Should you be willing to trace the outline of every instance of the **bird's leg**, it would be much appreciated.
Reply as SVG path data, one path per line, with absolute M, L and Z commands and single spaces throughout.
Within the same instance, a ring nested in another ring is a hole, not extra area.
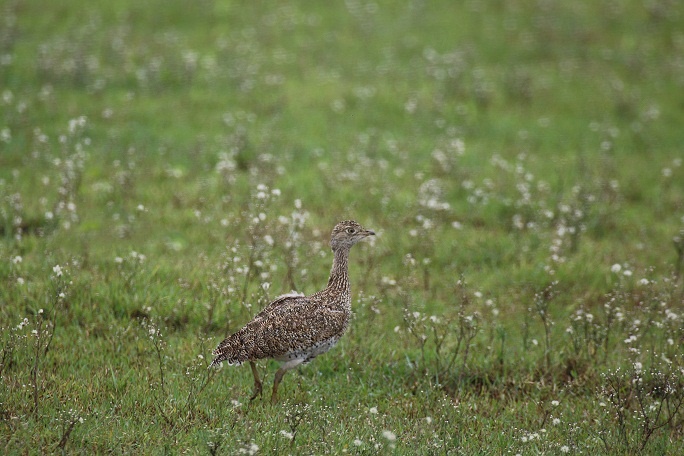
M 252 401 L 258 396 L 262 395 L 262 383 L 259 377 L 256 365 L 253 361 L 250 361 L 251 370 L 254 377 L 254 392 L 250 398 L 250 401 Z
M 271 399 L 271 403 L 274 404 L 277 402 L 277 390 L 280 383 L 284 375 L 287 371 L 288 369 L 283 366 L 276 372 L 274 382 L 272 394 Z
M 280 383 L 284 375 L 288 370 L 292 369 L 301 364 L 305 361 L 305 358 L 298 358 L 285 362 L 278 370 L 275 375 L 274 383 L 273 388 L 271 399 L 272 404 L 275 404 L 277 401 L 277 390 Z

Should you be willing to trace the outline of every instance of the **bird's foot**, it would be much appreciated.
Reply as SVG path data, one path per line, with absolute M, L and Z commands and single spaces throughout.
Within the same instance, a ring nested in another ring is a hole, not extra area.
M 250 401 L 253 401 L 257 396 L 261 396 L 262 394 L 262 384 L 260 383 L 255 383 L 254 387 L 254 391 L 251 397 L 250 396 Z

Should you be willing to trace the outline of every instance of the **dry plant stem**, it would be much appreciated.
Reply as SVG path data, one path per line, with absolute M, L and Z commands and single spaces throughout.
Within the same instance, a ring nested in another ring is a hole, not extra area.
M 294 269 L 290 262 L 288 260 L 287 265 L 287 272 L 286 279 L 289 285 L 292 290 L 297 290 L 298 288 L 295 282 L 294 277 Z
M 547 372 L 550 372 L 551 368 L 551 355 L 550 342 L 551 344 L 550 325 L 549 320 L 545 312 L 542 316 L 542 320 L 544 328 L 545 334 L 545 349 L 544 354 L 545 364 Z
M 162 354 L 162 350 L 160 344 L 155 337 L 154 343 L 155 351 L 157 358 L 160 376 L 160 383 L 162 392 L 166 397 L 166 388 L 164 376 L 164 372 Z
M 297 436 L 298 428 L 304 418 L 304 414 L 301 409 L 296 409 L 294 413 L 287 413 L 286 417 L 292 436 L 292 438 L 290 443 L 290 447 L 293 447 Z
M 256 249 L 255 240 L 253 237 L 250 246 L 250 253 L 247 267 L 247 271 L 243 285 L 242 293 L 240 302 L 244 304 L 246 302 L 248 289 L 250 283 L 256 255 Z
M 6 366 L 11 358 L 13 349 L 13 341 L 10 337 L 10 341 L 2 348 L 2 355 L 0 358 L 0 378 L 2 377 Z
M 472 341 L 476 335 L 476 332 L 473 331 L 465 337 L 465 348 L 463 356 L 463 360 L 462 369 L 465 373 L 465 371 L 467 367 L 467 361 L 469 356 L 471 344 Z
M 39 400 L 38 387 L 38 367 L 40 360 L 40 351 L 41 353 L 40 338 L 41 332 L 40 330 L 36 336 L 35 350 L 34 359 L 34 363 L 32 368 L 31 373 L 33 392 L 34 406 L 33 411 L 34 415 L 38 415 Z
M 61 450 L 63 451 L 74 428 L 78 420 L 73 418 L 69 421 L 69 422 L 60 440 L 57 445 L 57 449 Z
M 55 296 L 57 296 L 54 308 L 54 318 L 45 325 L 46 329 L 43 332 L 43 318 L 39 319 L 35 345 L 34 361 L 31 373 L 34 407 L 33 413 L 37 417 L 39 408 L 39 393 L 38 378 L 39 368 L 43 358 L 47 355 L 50 346 L 54 336 L 56 324 L 56 317 L 58 309 L 58 305 L 60 301 L 59 296 L 62 292 L 62 288 L 58 286 Z M 42 340 L 44 334 L 48 338 L 43 348 Z
M 205 369 L 202 382 L 199 387 L 195 389 L 192 384 L 189 390 L 188 394 L 186 398 L 186 406 L 187 412 L 189 416 L 194 416 L 194 409 L 195 403 L 197 399 L 211 382 L 218 371 L 211 369 Z
M 551 326 L 553 323 L 548 314 L 549 305 L 554 296 L 554 291 L 553 289 L 556 283 L 554 282 L 546 288 L 540 293 L 536 293 L 534 298 L 535 302 L 535 307 L 540 318 L 544 329 L 545 342 L 544 359 L 545 367 L 547 372 L 550 372 L 551 368 Z
M 674 236 L 673 241 L 674 247 L 677 255 L 677 259 L 675 260 L 674 275 L 675 283 L 681 276 L 681 270 L 684 265 L 684 229 L 682 229 Z
M 55 295 L 57 296 L 52 319 L 49 326 L 50 328 L 47 332 L 47 342 L 44 351 L 44 355 L 48 354 L 53 339 L 56 327 L 57 318 L 57 314 L 59 309 L 59 305 L 60 301 L 59 296 L 62 292 L 64 288 L 60 287 L 57 290 Z

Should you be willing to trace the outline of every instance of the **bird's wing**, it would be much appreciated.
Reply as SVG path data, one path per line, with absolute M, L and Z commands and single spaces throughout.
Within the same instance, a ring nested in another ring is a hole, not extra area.
M 322 307 L 300 296 L 275 301 L 237 332 L 224 340 L 214 352 L 216 356 L 214 364 L 227 359 L 232 364 L 240 363 L 251 359 L 274 358 L 298 351 L 304 351 L 326 341 L 341 335 L 348 321 L 348 315 L 344 312 Z
M 264 316 L 284 306 L 292 306 L 297 307 L 302 305 L 306 305 L 309 301 L 304 294 L 298 293 L 293 292 L 293 293 L 284 294 L 279 296 L 254 317 L 254 319 L 262 318 Z
M 224 360 L 228 360 L 230 364 L 238 364 L 254 357 L 255 347 L 256 341 L 265 338 L 262 329 L 265 325 L 270 325 L 274 320 L 271 316 L 275 313 L 279 313 L 284 309 L 298 309 L 311 303 L 305 295 L 296 293 L 292 293 L 282 295 L 278 297 L 260 312 L 249 322 L 239 330 L 222 341 L 213 352 L 216 357 L 212 363 L 212 365 Z M 260 358 L 264 356 L 257 355 L 256 357 Z
M 251 337 L 248 337 L 256 350 L 252 353 L 258 357 L 277 357 L 295 351 L 304 350 L 333 338 L 340 336 L 346 326 L 348 317 L 345 312 L 320 307 L 313 303 L 309 303 L 302 305 L 282 305 L 260 318 L 252 321 L 245 326 Z

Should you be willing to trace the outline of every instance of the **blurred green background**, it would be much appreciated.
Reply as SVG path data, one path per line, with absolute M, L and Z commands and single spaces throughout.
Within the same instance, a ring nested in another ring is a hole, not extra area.
M 64 451 L 105 452 L 249 452 L 338 453 L 342 451 L 420 454 L 514 450 L 522 453 L 673 451 L 681 447 L 682 413 L 670 407 L 666 424 L 651 432 L 637 409 L 623 428 L 616 410 L 605 411 L 607 374 L 642 362 L 656 378 L 681 367 L 681 272 L 684 247 L 684 9 L 678 1 L 354 1 L 334 2 L 128 1 L 50 2 L 1 0 L 0 15 L 0 326 L 3 330 L 0 406 L 2 444 L 9 453 Z M 329 270 L 328 235 L 335 222 L 352 218 L 379 233 L 373 244 L 356 247 L 350 264 L 357 320 L 338 348 L 285 380 L 282 409 L 245 405 L 251 379 L 246 369 L 223 369 L 215 377 L 200 369 L 218 340 L 279 294 L 295 288 L 308 294 L 323 287 Z M 643 399 L 675 406 L 651 392 Z M 576 424 L 550 428 L 553 418 Z M 623 341 L 637 336 L 637 353 Z M 562 412 L 552 411 L 550 400 L 560 400 Z M 445 368 L 452 353 L 459 362 Z

